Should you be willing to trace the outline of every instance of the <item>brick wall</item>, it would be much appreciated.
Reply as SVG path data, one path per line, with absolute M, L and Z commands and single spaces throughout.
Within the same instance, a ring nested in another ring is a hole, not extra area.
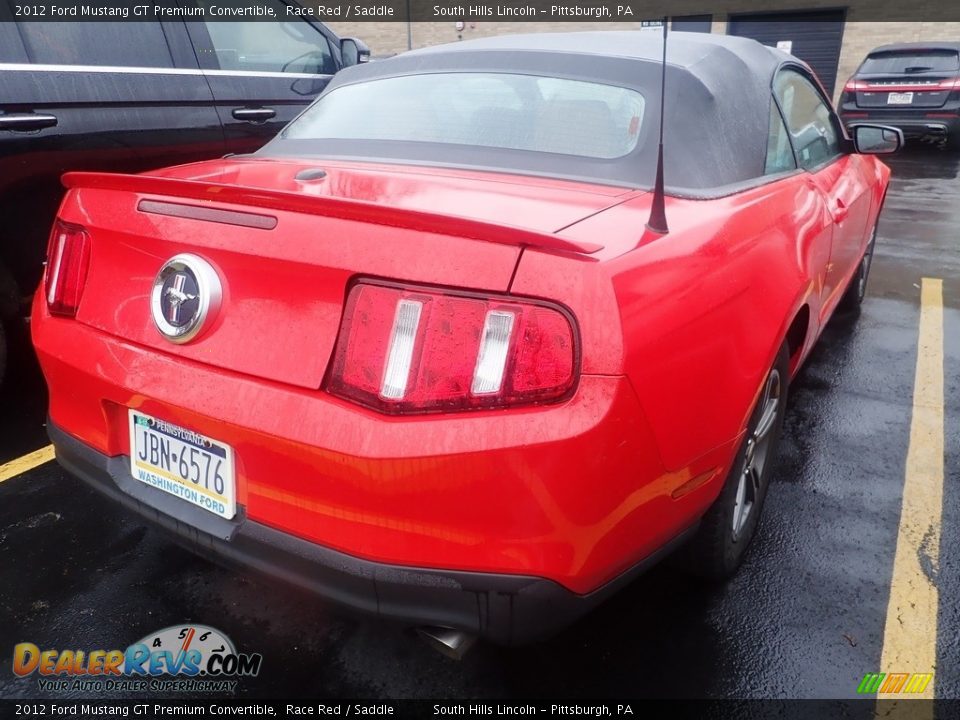
M 853 12 L 844 29 L 836 92 L 838 97 L 847 78 L 854 72 L 869 50 L 885 43 L 930 40 L 960 39 L 960 22 L 883 22 L 857 21 Z M 510 33 L 547 32 L 568 32 L 592 30 L 638 29 L 640 22 L 605 23 L 589 22 L 478 22 L 468 25 L 460 35 L 465 39 Z M 408 47 L 407 22 L 336 22 L 328 24 L 341 36 L 355 36 L 363 39 L 378 57 L 405 51 Z M 410 22 L 412 47 L 416 48 L 459 40 L 453 22 Z M 726 33 L 727 20 L 714 18 L 713 33 Z M 833 0 L 824 0 L 828 5 Z

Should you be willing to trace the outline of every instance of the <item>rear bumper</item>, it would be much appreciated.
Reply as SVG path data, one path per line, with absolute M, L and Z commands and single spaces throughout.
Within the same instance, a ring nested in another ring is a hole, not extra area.
M 208 558 L 298 586 L 340 605 L 369 614 L 414 625 L 445 626 L 467 631 L 501 644 L 522 644 L 548 637 L 574 621 L 682 543 L 694 528 L 689 528 L 642 561 L 592 593 L 578 595 L 547 579 L 519 575 L 445 570 L 400 566 L 361 559 L 296 537 L 240 515 L 233 523 L 227 537 L 223 537 L 223 520 L 132 478 L 126 456 L 110 457 L 75 439 L 51 422 L 47 424 L 58 462 L 78 479 L 171 534 L 178 542 Z
M 652 433 L 630 384 L 624 377 L 583 375 L 573 398 L 555 405 L 508 411 L 390 418 L 339 400 L 320 390 L 297 388 L 234 373 L 139 346 L 70 320 L 51 317 L 38 301 L 31 324 L 35 348 L 49 386 L 51 422 L 102 456 L 127 477 L 123 458 L 130 456 L 128 409 L 133 408 L 229 444 L 235 452 L 237 505 L 242 518 L 304 541 L 383 565 L 546 578 L 578 596 L 591 593 L 650 556 L 703 515 L 718 493 L 735 450 L 736 438 L 676 470 L 664 470 Z M 228 542 L 235 536 L 236 523 L 193 508 L 192 526 Z M 164 514 L 186 502 L 164 496 Z M 173 515 L 186 522 L 187 507 Z
M 936 139 L 945 138 L 960 132 L 960 113 L 948 111 L 919 111 L 910 115 L 891 115 L 887 112 L 858 110 L 854 111 L 840 111 L 840 118 L 848 130 L 860 124 L 882 124 L 900 129 L 907 139 L 931 138 Z

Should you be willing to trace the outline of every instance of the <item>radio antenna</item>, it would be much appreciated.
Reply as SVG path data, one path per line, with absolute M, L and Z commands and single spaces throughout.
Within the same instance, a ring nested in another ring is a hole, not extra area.
M 650 215 L 646 227 L 653 232 L 664 236 L 669 232 L 665 214 L 664 163 L 664 148 L 663 143 L 665 104 L 665 90 L 667 54 L 668 16 L 663 17 L 663 42 L 661 75 L 659 133 L 659 139 L 656 174 Z

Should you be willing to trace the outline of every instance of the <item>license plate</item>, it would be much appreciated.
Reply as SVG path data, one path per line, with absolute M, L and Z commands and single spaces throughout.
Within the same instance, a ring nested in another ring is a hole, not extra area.
M 230 519 L 236 514 L 234 461 L 232 447 L 190 430 L 131 409 L 129 415 L 131 473 L 135 479 L 182 499 L 226 519 Z
M 914 92 L 908 92 L 902 93 L 890 92 L 887 99 L 887 104 L 892 105 L 908 105 L 913 103 Z

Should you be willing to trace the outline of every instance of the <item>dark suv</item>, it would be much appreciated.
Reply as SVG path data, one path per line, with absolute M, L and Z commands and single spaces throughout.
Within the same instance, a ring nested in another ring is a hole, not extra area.
M 860 122 L 879 123 L 900 128 L 906 137 L 957 147 L 960 143 L 960 42 L 927 42 L 884 45 L 870 52 L 855 74 L 847 82 L 840 100 L 839 115 L 849 129 Z
M 3 323 L 24 316 L 41 275 L 49 231 L 62 195 L 60 176 L 67 170 L 102 170 L 131 172 L 256 150 L 319 94 L 339 68 L 367 59 L 369 50 L 352 38 L 340 39 L 322 23 L 288 15 L 284 8 L 294 0 L 260 0 L 273 5 L 284 21 L 58 22 L 17 21 L 12 1 L 0 0 L 0 291 L 0 383 L 3 375 L 5 348 Z

